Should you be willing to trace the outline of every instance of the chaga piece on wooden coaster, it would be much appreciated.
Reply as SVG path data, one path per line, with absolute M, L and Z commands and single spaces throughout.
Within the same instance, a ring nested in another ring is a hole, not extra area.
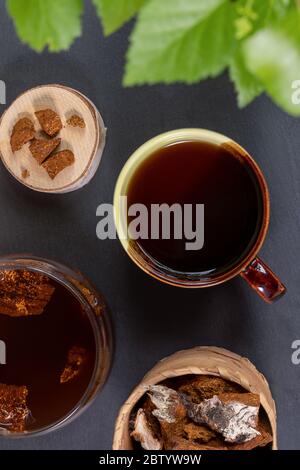
M 54 111 L 50 109 L 46 109 L 35 112 L 35 114 L 44 132 L 50 136 L 51 137 L 55 136 L 62 128 L 62 122 L 58 114 Z
M 39 138 L 35 137 L 35 130 L 32 121 L 28 118 L 21 118 L 15 125 L 11 137 L 11 147 L 14 152 L 21 149 L 25 143 L 32 141 L 29 147 L 30 152 L 38 164 L 42 166 L 47 172 L 50 178 L 54 180 L 59 173 L 75 162 L 75 157 L 73 152 L 68 149 L 53 153 L 61 143 L 61 138 L 54 138 L 63 127 L 61 119 L 57 113 L 51 109 L 45 109 L 35 112 L 42 129 L 50 138 Z M 68 124 L 74 127 L 85 128 L 85 121 L 79 115 L 74 115 L 68 120 Z M 29 172 L 23 170 L 21 175 L 24 180 L 30 176 Z
M 56 153 L 50 156 L 42 165 L 46 170 L 51 179 L 55 179 L 56 176 L 63 170 L 74 163 L 75 162 L 75 158 L 73 152 L 69 150 L 63 150 L 61 151 Z
M 249 450 L 261 447 L 265 447 L 272 442 L 271 428 L 264 411 L 260 406 L 260 398 L 258 394 L 250 393 L 240 386 L 218 377 L 200 375 L 180 380 L 176 379 L 169 379 L 160 385 L 153 385 L 146 388 L 148 398 L 141 399 L 133 413 L 131 421 L 135 423 L 132 437 L 148 450 L 155 450 L 159 449 L 170 450 Z M 151 449 L 152 443 L 156 448 Z
M 21 317 L 42 314 L 50 301 L 55 289 L 52 285 L 48 277 L 38 273 L 21 270 L 17 270 L 15 271 L 0 271 L 0 314 L 7 315 L 13 317 Z
M 82 129 L 86 127 L 86 126 L 85 122 L 83 118 L 77 115 L 73 115 L 67 120 L 67 124 L 72 127 L 77 127 L 82 128 Z
M 30 172 L 25 168 L 22 170 L 21 177 L 22 175 L 22 179 L 26 179 L 30 176 Z
M 31 143 L 29 147 L 30 151 L 32 155 L 40 165 L 44 162 L 55 149 L 59 146 L 61 142 L 61 138 L 51 139 L 53 140 L 39 139 L 35 138 Z
M 28 391 L 27 387 L 23 386 L 14 386 L 10 385 L 0 384 L 0 427 L 10 432 L 19 433 L 24 432 L 26 425 L 27 420 L 30 415 L 30 411 L 27 406 L 26 401 L 27 401 Z
M 74 346 L 68 352 L 67 362 L 65 368 L 62 373 L 60 379 L 60 383 L 63 384 L 68 382 L 74 379 L 81 372 L 82 366 L 86 359 L 86 355 L 87 353 L 84 347 Z
M 35 136 L 35 131 L 34 126 L 32 122 L 29 118 L 25 117 L 16 122 L 16 124 L 14 125 L 10 140 L 12 151 L 15 152 L 19 150 L 27 143 L 32 140 Z

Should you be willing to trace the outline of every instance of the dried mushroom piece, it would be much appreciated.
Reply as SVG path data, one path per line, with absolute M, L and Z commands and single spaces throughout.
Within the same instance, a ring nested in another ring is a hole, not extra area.
M 187 417 L 178 416 L 174 422 L 170 423 L 164 421 L 160 421 L 161 433 L 165 449 L 169 449 L 173 447 L 176 442 L 181 439 L 186 439 L 186 434 L 184 431 L 184 427 L 188 422 Z
M 215 395 L 219 395 L 221 393 L 243 393 L 245 390 L 240 386 L 232 382 L 227 381 L 221 377 L 217 377 L 204 375 L 199 375 L 199 376 L 188 378 L 178 389 L 179 392 L 183 393 L 189 397 L 193 402 L 198 403 L 206 399 L 211 398 Z
M 77 127 L 82 128 L 82 129 L 86 127 L 86 126 L 85 122 L 83 118 L 75 114 L 74 114 L 67 120 L 67 124 L 72 127 Z
M 227 404 L 234 402 L 238 402 L 244 404 L 244 405 L 254 407 L 258 409 L 258 410 L 255 422 L 255 427 L 257 427 L 258 423 L 258 417 L 260 405 L 260 397 L 258 394 L 250 393 L 242 393 L 244 394 L 236 393 L 223 393 L 218 395 L 218 397 L 221 401 L 222 403 Z
M 147 396 L 145 400 L 143 402 L 141 407 L 145 413 L 149 424 L 153 432 L 157 438 L 161 439 L 161 429 L 160 424 L 157 418 L 153 415 L 153 411 L 156 409 L 151 400 L 149 396 Z
M 66 168 L 74 164 L 75 160 L 74 153 L 68 149 L 53 153 L 61 143 L 61 138 L 54 138 L 63 127 L 60 116 L 50 108 L 37 111 L 35 113 L 43 132 L 40 134 L 47 138 L 36 138 L 34 126 L 33 122 L 27 117 L 20 119 L 14 126 L 11 136 L 11 147 L 14 152 L 21 149 L 25 143 L 32 141 L 29 147 L 31 153 L 39 165 L 42 165 L 52 180 Z M 68 120 L 68 124 L 74 127 L 85 128 L 85 122 L 79 115 L 74 115 Z M 23 169 L 21 174 L 23 181 L 31 174 Z M 46 137 L 43 133 L 47 134 Z
M 0 271 L 0 314 L 7 315 L 13 317 L 21 317 L 25 316 L 38 315 L 42 314 L 50 301 L 55 290 L 48 277 L 38 273 L 21 270 L 14 270 L 10 271 Z
M 186 435 L 187 438 L 192 441 L 200 441 L 204 443 L 208 442 L 216 437 L 216 433 L 207 427 L 203 425 L 197 425 L 193 422 L 189 422 L 183 426 L 183 430 Z
M 150 386 L 148 389 L 148 394 L 151 401 L 154 406 L 154 409 L 151 414 L 159 421 L 164 447 L 166 449 L 172 448 L 175 442 L 184 437 L 184 432 L 183 427 L 187 422 L 187 410 L 178 392 L 162 385 Z
M 28 394 L 28 390 L 26 386 L 15 386 L 3 384 L 0 384 L 0 428 L 4 428 L 6 431 L 17 433 L 24 432 L 26 425 L 27 420 L 30 415 L 30 411 L 26 403 Z
M 187 414 L 187 411 L 183 403 L 179 394 L 175 391 L 171 389 L 160 385 L 155 386 L 148 386 L 149 397 L 156 408 L 153 412 L 153 415 L 160 421 L 168 423 L 173 423 L 180 419 L 185 418 Z
M 169 450 L 167 451 L 174 450 L 187 450 L 196 451 L 201 449 L 201 445 L 195 442 L 192 442 L 186 439 L 181 437 L 177 437 L 177 438 L 170 439 L 166 442 L 165 446 L 165 450 Z
M 249 441 L 241 443 L 231 444 L 228 445 L 229 450 L 252 450 L 258 448 L 264 447 L 271 443 L 272 443 L 273 439 L 271 434 L 270 427 L 263 419 L 260 419 L 257 428 L 260 434 Z
M 34 126 L 32 122 L 29 118 L 25 117 L 17 121 L 13 128 L 10 141 L 11 147 L 13 152 L 20 150 L 25 144 L 32 140 L 35 136 L 35 131 Z
M 32 155 L 40 165 L 44 162 L 55 149 L 60 145 L 62 139 L 58 138 L 50 140 L 42 139 L 37 139 L 35 138 L 31 143 L 29 147 L 30 151 Z
M 25 167 L 22 171 L 21 175 L 23 179 L 27 179 L 30 175 L 30 173 Z
M 62 128 L 62 122 L 58 114 L 54 111 L 50 109 L 45 109 L 35 112 L 35 114 L 40 124 L 43 131 L 51 137 L 55 136 Z
M 206 425 L 213 430 L 221 434 L 224 438 L 226 442 L 237 443 L 247 442 L 260 435 L 256 428 L 259 410 L 259 406 L 253 406 L 243 402 L 238 401 L 234 397 L 230 402 L 230 399 L 223 402 L 218 396 L 214 396 L 213 398 L 205 400 L 199 405 L 192 405 L 189 409 L 189 417 L 197 423 Z
M 69 150 L 64 150 L 50 156 L 42 165 L 44 167 L 48 174 L 51 179 L 55 179 L 58 174 L 66 168 L 74 163 L 75 159 L 73 152 Z
M 86 360 L 87 352 L 85 348 L 78 346 L 74 346 L 68 351 L 67 363 L 61 375 L 60 379 L 60 383 L 63 384 L 68 382 L 74 379 L 81 371 L 83 365 Z
M 142 448 L 146 450 L 162 450 L 162 443 L 155 435 L 147 418 L 146 414 L 143 409 L 139 409 L 137 413 L 134 426 L 134 430 L 131 434 L 132 437 L 141 444 Z
M 159 439 L 164 450 L 249 450 L 265 446 L 272 442 L 272 432 L 268 421 L 260 407 L 260 398 L 258 394 L 248 392 L 240 386 L 217 377 L 200 376 L 185 379 L 181 377 L 164 381 L 161 385 L 155 385 L 146 387 L 148 397 L 139 403 L 139 413 L 145 413 L 143 417 L 152 431 L 152 435 Z M 218 391 L 218 395 L 213 393 Z
M 221 440 L 217 438 L 213 440 L 206 444 L 204 443 L 199 443 L 187 440 L 187 439 L 180 438 L 175 441 L 174 441 L 173 445 L 169 446 L 165 449 L 168 450 L 191 450 L 195 451 L 212 450 L 228 450 L 228 449 Z

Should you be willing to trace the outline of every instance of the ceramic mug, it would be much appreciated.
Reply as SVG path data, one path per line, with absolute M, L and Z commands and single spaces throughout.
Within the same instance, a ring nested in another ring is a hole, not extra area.
M 168 132 L 151 139 L 134 152 L 121 171 L 116 185 L 114 197 L 115 221 L 119 238 L 125 250 L 133 261 L 144 271 L 158 280 L 176 286 L 188 288 L 203 288 L 221 284 L 239 275 L 269 304 L 284 294 L 286 289 L 279 279 L 271 270 L 258 256 L 260 250 L 265 240 L 269 224 L 270 212 L 270 203 L 268 187 L 262 172 L 248 152 L 231 139 L 218 133 L 202 129 L 182 129 Z M 204 277 L 200 275 L 189 276 L 188 274 L 179 275 L 162 269 L 148 258 L 138 248 L 137 244 L 132 241 L 128 235 L 128 218 L 122 214 L 122 197 L 127 195 L 129 186 L 136 171 L 145 160 L 164 147 L 184 141 L 194 141 L 210 143 L 229 149 L 231 153 L 243 161 L 255 178 L 260 195 L 262 207 L 262 212 L 258 234 L 247 252 L 233 265 L 226 270 L 210 277 Z

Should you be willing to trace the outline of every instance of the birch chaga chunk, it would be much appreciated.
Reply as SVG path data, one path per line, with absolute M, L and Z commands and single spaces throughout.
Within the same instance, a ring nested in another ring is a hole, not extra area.
M 19 150 L 28 142 L 32 140 L 35 136 L 35 131 L 34 126 L 32 122 L 29 118 L 25 117 L 17 121 L 13 128 L 10 141 L 12 151 L 15 152 Z
M 152 434 L 161 444 L 163 450 L 250 450 L 265 447 L 273 441 L 271 428 L 269 422 L 260 406 L 260 395 L 249 392 L 238 385 L 229 382 L 221 378 L 215 377 L 201 376 L 186 380 L 164 381 L 160 385 L 146 386 L 147 397 L 139 407 L 145 421 Z M 136 416 L 135 412 L 131 430 L 133 430 Z M 136 440 L 141 441 L 138 432 Z
M 208 428 L 208 427 L 201 425 L 197 425 L 193 422 L 189 422 L 183 426 L 183 430 L 189 440 L 195 441 L 196 440 L 205 443 L 209 442 L 211 440 L 216 437 L 216 433 Z
M 0 314 L 6 315 L 12 317 L 22 317 L 42 314 L 50 301 L 55 290 L 48 277 L 38 273 L 21 270 L 15 270 L 9 271 L 0 271 Z
M 205 424 L 211 429 L 223 435 L 226 442 L 235 443 L 241 443 L 249 441 L 260 435 L 260 432 L 256 429 L 259 410 L 259 406 L 254 406 L 246 404 L 240 401 L 235 400 L 224 402 L 217 396 L 212 397 L 214 398 L 204 400 L 201 404 L 197 405 L 191 404 L 189 411 L 189 417 L 198 424 Z
M 85 348 L 78 346 L 74 346 L 68 351 L 67 363 L 61 375 L 60 379 L 60 383 L 63 384 L 69 382 L 79 375 L 82 369 L 82 367 L 85 362 L 87 358 L 87 352 Z
M 155 407 L 152 402 L 149 396 L 147 396 L 143 403 L 141 407 L 144 411 L 145 412 L 148 423 L 151 428 L 153 433 L 157 438 L 161 440 L 161 428 L 160 423 L 157 418 L 153 415 L 153 411 L 155 410 Z
M 69 166 L 73 165 L 75 161 L 74 153 L 70 150 L 63 150 L 51 155 L 42 165 L 45 169 L 52 180 L 54 180 L 59 173 Z
M 155 436 L 147 419 L 146 414 L 143 409 L 139 409 L 137 413 L 134 426 L 134 430 L 131 435 L 136 441 L 140 443 L 143 449 L 148 450 L 162 450 L 162 442 Z
M 0 384 L 0 428 L 4 429 L 8 431 L 17 433 L 24 432 L 27 420 L 30 415 L 30 411 L 27 406 L 28 390 L 26 386 L 15 386 L 3 384 Z
M 160 421 L 165 422 L 170 424 L 175 422 L 179 419 L 186 417 L 187 411 L 182 400 L 180 396 L 176 391 L 164 386 L 158 385 L 156 386 L 151 386 L 148 388 L 149 396 L 152 402 L 156 408 L 153 412 L 153 415 Z
M 170 446 L 168 446 L 164 449 L 169 450 L 174 450 L 172 451 L 178 450 L 182 451 L 183 450 L 200 451 L 205 450 L 211 450 L 215 451 L 220 450 L 228 450 L 228 449 L 221 440 L 217 438 L 212 440 L 207 443 L 200 443 L 181 438 L 179 438 Z
M 50 109 L 46 109 L 35 112 L 35 114 L 40 124 L 43 131 L 51 137 L 55 136 L 62 128 L 62 122 L 58 114 L 54 111 Z
M 267 446 L 268 444 L 272 443 L 273 439 L 270 431 L 270 427 L 267 423 L 262 420 L 261 419 L 256 430 L 258 430 L 260 434 L 254 438 L 249 441 L 241 443 L 229 444 L 228 445 L 229 450 L 252 450 L 256 448 L 259 448 Z
M 82 117 L 75 114 L 74 114 L 67 120 L 67 124 L 70 126 L 74 127 L 78 127 L 82 129 L 84 129 L 86 126 L 84 119 Z
M 24 180 L 28 178 L 30 175 L 30 173 L 25 167 L 22 171 L 21 175 Z
M 29 147 L 30 151 L 32 155 L 40 165 L 44 162 L 55 149 L 59 146 L 61 142 L 60 138 L 50 140 L 42 139 L 37 139 L 35 138 L 31 143 Z
M 149 393 L 148 394 L 154 408 L 151 414 L 159 421 L 164 450 L 165 449 L 172 449 L 175 444 L 184 436 L 183 426 L 186 424 L 187 418 L 187 411 L 180 395 L 176 391 L 165 386 L 159 386 L 153 386 L 148 389 Z
M 260 405 L 260 397 L 258 394 L 250 393 L 242 393 L 244 394 L 236 393 L 222 393 L 218 395 L 218 397 L 222 403 L 227 404 L 225 403 L 238 402 L 248 406 L 257 407 L 259 411 Z M 257 429 L 259 413 L 258 411 L 257 416 L 255 422 L 255 426 Z
M 203 375 L 190 378 L 183 384 L 179 387 L 178 392 L 182 393 L 190 398 L 193 402 L 198 403 L 202 402 L 203 400 L 211 398 L 215 395 L 226 393 L 243 393 L 244 391 L 241 386 L 232 382 L 227 381 L 220 377 L 209 376 Z

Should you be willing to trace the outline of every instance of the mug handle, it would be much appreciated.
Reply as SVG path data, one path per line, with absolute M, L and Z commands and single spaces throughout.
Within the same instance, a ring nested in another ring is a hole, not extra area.
M 268 303 L 271 303 L 278 299 L 286 293 L 286 289 L 279 279 L 272 271 L 260 258 L 256 257 L 241 273 L 242 278 L 246 280 L 249 285 L 255 290 L 262 299 Z

